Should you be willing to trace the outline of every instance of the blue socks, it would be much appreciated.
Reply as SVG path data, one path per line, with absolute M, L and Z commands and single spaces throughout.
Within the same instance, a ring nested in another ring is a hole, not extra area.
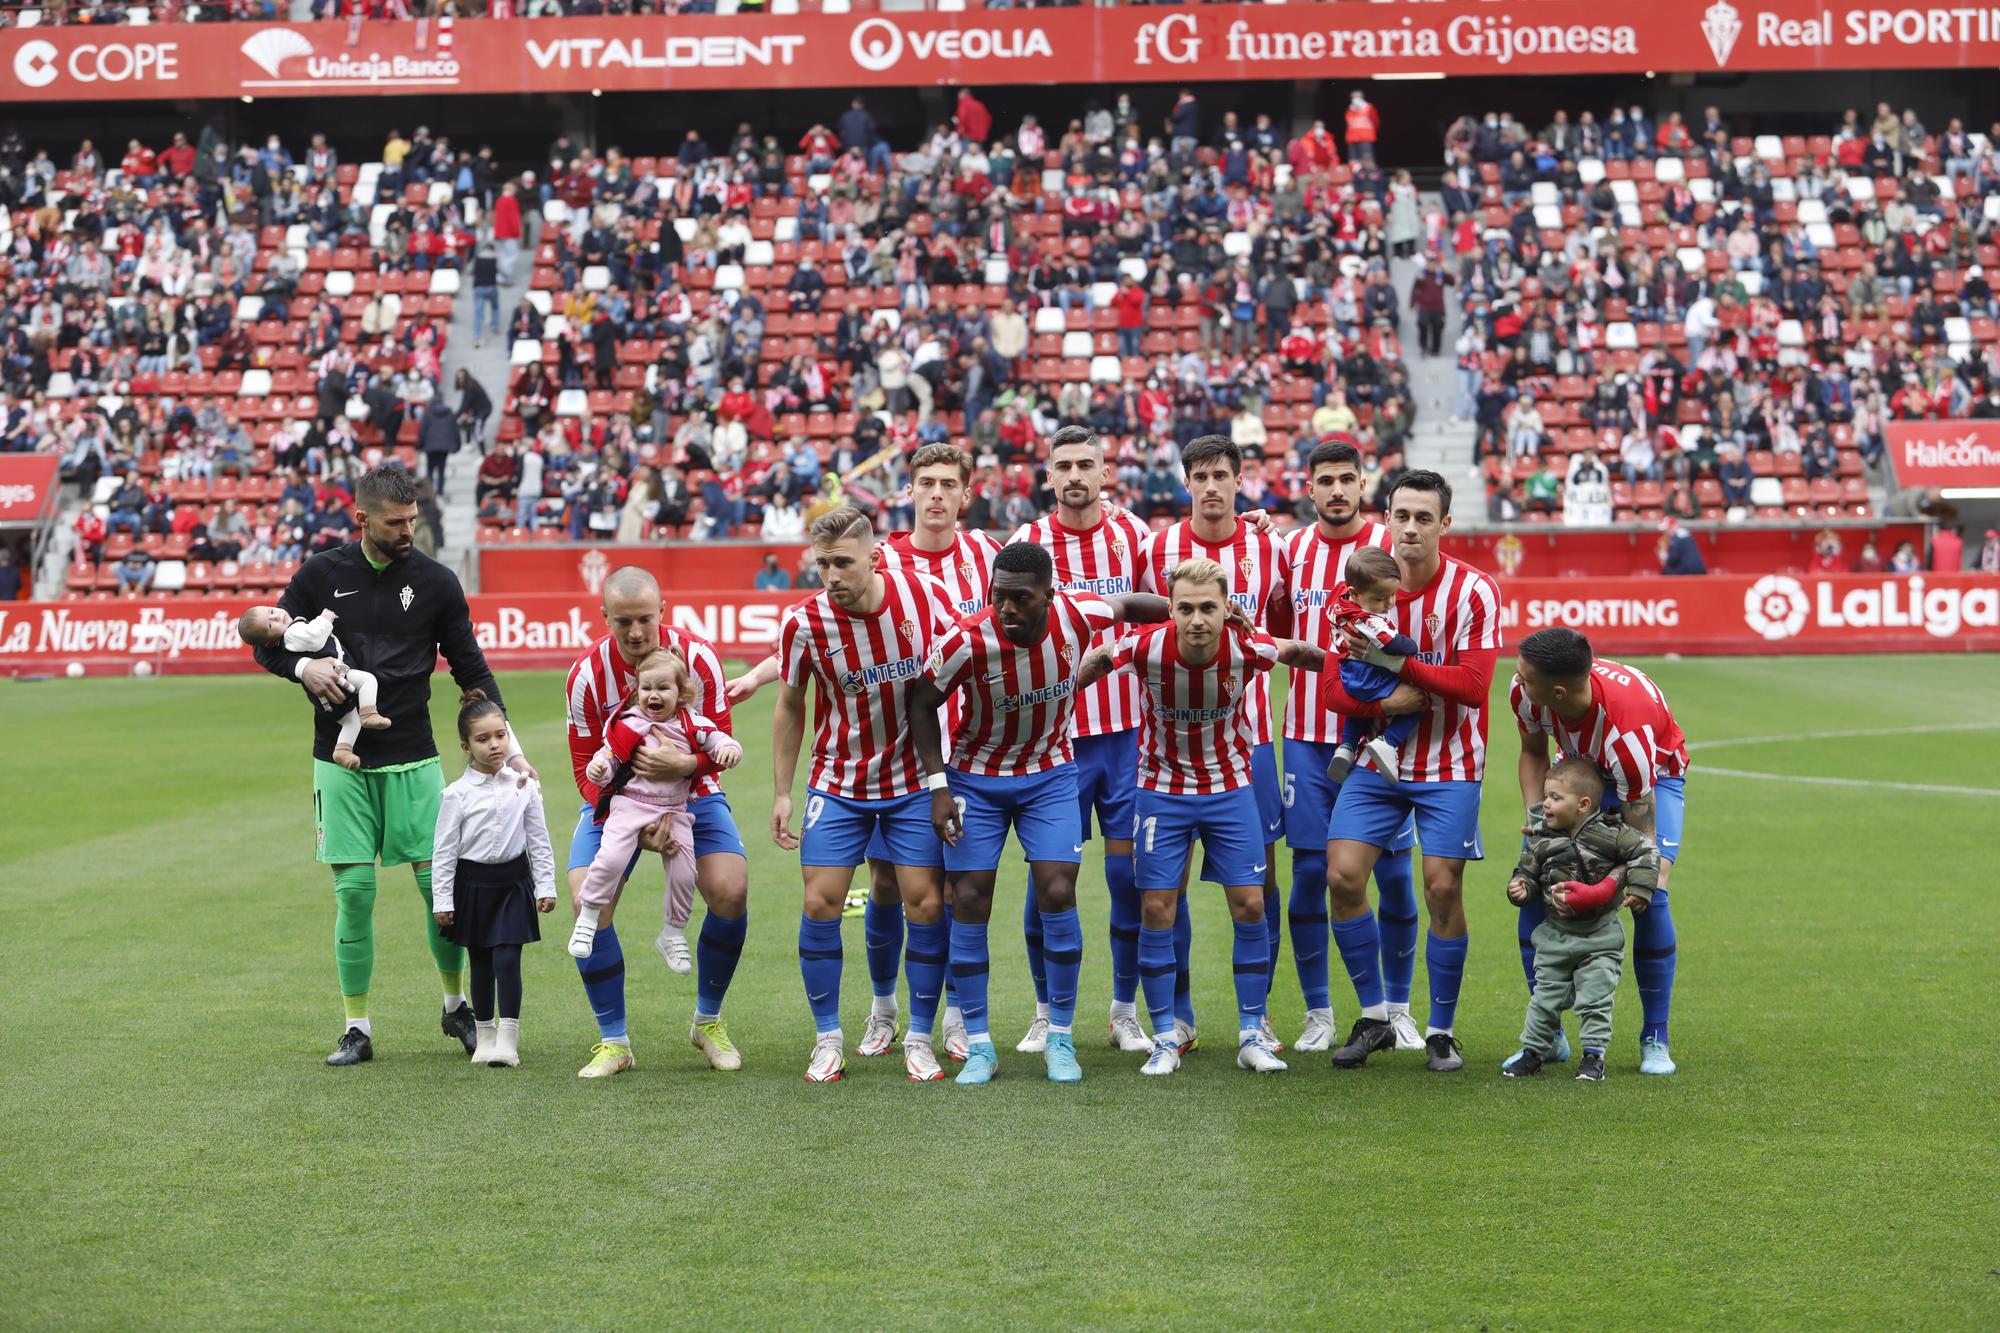
M 734 919 L 720 917 L 712 912 L 706 914 L 696 943 L 697 985 L 697 1014 L 706 1018 L 720 1017 L 723 1002 L 738 964 L 747 932 L 747 912 Z
M 1236 996 L 1239 1010 L 1239 1031 L 1259 1028 L 1263 1021 L 1269 984 L 1269 937 L 1266 921 L 1258 920 L 1249 922 L 1235 921 L 1232 957 Z
M 816 921 L 802 915 L 799 936 L 800 970 L 817 1031 L 823 1033 L 839 1030 L 840 1025 L 839 1007 L 843 954 L 839 920 Z
M 864 938 L 867 961 L 873 995 L 880 997 L 895 996 L 903 949 L 904 916 L 901 904 L 878 904 L 871 895 L 867 902 L 864 914 Z
M 1171 1033 L 1175 1020 L 1175 987 L 1177 967 L 1173 929 L 1142 928 L 1139 933 L 1137 963 L 1140 983 L 1156 1037 Z
M 1293 853 L 1293 882 L 1288 909 L 1293 938 L 1295 965 L 1306 1009 L 1325 1009 L 1331 1006 L 1328 954 L 1330 938 L 1325 856 L 1323 851 L 1300 850 Z
M 968 1034 L 975 1041 L 989 1033 L 988 1002 L 990 964 L 987 927 L 955 921 L 949 927 L 949 972 Z
M 1677 959 L 1677 937 L 1670 912 L 1667 890 L 1655 890 L 1647 910 L 1634 916 L 1633 937 L 1633 968 L 1642 1006 L 1642 1039 L 1667 1043 Z
M 615 926 L 605 924 L 596 932 L 592 954 L 575 961 L 603 1041 L 628 1041 L 624 986 L 624 958 Z
M 1049 984 L 1046 971 L 1043 918 L 1038 908 L 1031 881 L 1024 900 L 1023 928 L 1027 959 L 1037 1003 L 1046 1006 L 1050 1001 Z
M 1183 889 L 1178 898 L 1176 920 L 1172 931 L 1176 966 L 1174 1008 L 1175 1018 L 1192 1029 L 1196 1024 L 1191 993 L 1191 919 L 1187 894 Z
M 1535 949 L 1532 938 L 1533 932 L 1546 918 L 1546 905 L 1538 895 L 1519 908 L 1517 933 L 1521 959 L 1529 989 L 1532 995 L 1535 983 Z
M 904 960 L 910 995 L 910 1032 L 927 1035 L 933 1030 L 948 959 L 949 940 L 946 924 L 942 920 L 928 925 L 910 921 Z
M 1384 853 L 1377 860 L 1373 874 L 1378 893 L 1377 915 L 1386 997 L 1389 1004 L 1407 1006 L 1410 1000 L 1415 967 L 1419 916 L 1413 878 L 1412 853 L 1406 852 Z
M 1046 991 L 1050 1022 L 1053 1028 L 1065 1030 L 1073 1028 L 1082 955 L 1082 930 L 1077 910 L 1073 907 L 1059 913 L 1041 913 L 1039 918 L 1044 938 L 1043 953 L 1046 969 Z
M 1453 1026 L 1467 951 L 1468 937 L 1462 936 L 1455 939 L 1443 939 L 1432 932 L 1427 935 L 1425 955 L 1430 995 L 1429 1027 L 1449 1031 Z
M 1281 952 L 1282 936 L 1281 894 L 1273 887 L 1266 886 L 1264 897 L 1264 923 L 1267 933 L 1268 954 L 1266 967 L 1265 992 L 1267 999 L 1272 986 Z
M 1374 914 L 1366 912 L 1356 918 L 1332 923 L 1332 935 L 1357 994 L 1357 1000 L 1364 1009 L 1386 1004 L 1380 964 L 1380 935 Z
M 1132 1004 L 1136 999 L 1139 977 L 1138 967 L 1141 920 L 1141 898 L 1135 884 L 1135 860 L 1133 855 L 1106 855 L 1103 865 L 1110 898 L 1110 952 L 1112 967 L 1112 999 L 1119 1004 Z

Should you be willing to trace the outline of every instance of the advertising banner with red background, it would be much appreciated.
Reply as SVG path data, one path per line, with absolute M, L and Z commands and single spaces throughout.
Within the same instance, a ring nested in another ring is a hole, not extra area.
M 1992 67 L 2000 62 L 2000 9 L 1956 4 L 1853 3 L 1848 0 L 1721 0 L 1649 5 L 1607 5 L 1576 0 L 1444 0 L 1440 3 L 970 10 L 954 13 L 697 15 L 441 22 L 419 37 L 414 22 L 367 22 L 351 47 L 345 22 L 31 27 L 0 32 L 0 99 L 50 101 L 373 95 L 386 92 L 475 94 L 883 86 L 1116 83 L 1370 77 L 1377 74 L 1533 75 Z
M 750 589 L 767 553 L 776 554 L 781 571 L 797 573 L 804 546 L 733 543 L 693 545 L 595 546 L 564 544 L 477 548 L 479 591 L 512 595 L 555 592 L 597 594 L 610 570 L 632 563 L 647 569 L 671 592 L 721 592 Z M 1659 533 L 1651 529 L 1569 530 L 1550 525 L 1449 537 L 1447 551 L 1501 577 L 1633 577 L 1659 573 Z M 1812 560 L 1818 530 L 1796 526 L 1692 529 L 1711 573 L 1756 574 L 1806 569 Z M 1851 565 L 1870 539 L 1884 560 L 1906 539 L 1922 550 L 1926 539 L 1922 524 L 1837 528 L 1846 561 Z
M 1891 421 L 1886 428 L 1887 452 L 1899 485 L 1948 489 L 2000 489 L 2000 420 L 1949 420 L 1945 421 Z
M 1761 575 L 1579 581 L 1525 578 L 1502 581 L 1505 641 L 1554 624 L 1580 629 L 1606 654 L 1748 654 L 1814 652 L 2000 651 L 2000 577 L 1972 574 L 1897 577 Z M 78 662 L 88 670 L 126 671 L 140 660 L 163 672 L 255 671 L 254 661 L 236 636 L 235 621 L 252 599 L 94 601 L 0 604 L 0 674 L 56 672 Z M 481 595 L 469 599 L 478 639 L 496 670 L 565 667 L 603 631 L 599 608 L 588 594 Z M 781 616 L 802 594 L 669 595 L 670 622 L 710 638 L 729 657 L 755 660 L 774 650 Z
M 0 524 L 33 524 L 43 519 L 51 507 L 59 482 L 59 458 L 49 454 L 0 454 Z

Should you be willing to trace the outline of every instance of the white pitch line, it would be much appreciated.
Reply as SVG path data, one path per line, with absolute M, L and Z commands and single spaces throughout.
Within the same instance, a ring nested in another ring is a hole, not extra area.
M 1706 750 L 1762 744 L 1792 743 L 1828 740 L 2000 730 L 2000 722 L 1975 722 L 1969 723 L 1907 727 L 1830 731 L 1752 736 L 1689 742 L 1690 750 Z
M 1749 771 L 1703 765 L 1697 771 L 1702 775 L 1812 785 L 1888 790 L 1915 793 L 1994 798 L 2000 798 L 2000 789 L 1927 784 Z

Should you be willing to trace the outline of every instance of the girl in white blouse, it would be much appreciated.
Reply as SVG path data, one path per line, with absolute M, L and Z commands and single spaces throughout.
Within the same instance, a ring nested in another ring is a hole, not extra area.
M 477 1040 L 471 1063 L 499 1067 L 518 1067 L 518 1030 L 522 994 L 521 947 L 540 938 L 536 914 L 551 912 L 555 902 L 554 860 L 539 783 L 504 768 L 510 740 L 502 707 L 476 688 L 463 694 L 457 729 L 469 762 L 465 773 L 443 791 L 436 825 L 432 881 L 433 910 L 445 937 L 467 948 Z

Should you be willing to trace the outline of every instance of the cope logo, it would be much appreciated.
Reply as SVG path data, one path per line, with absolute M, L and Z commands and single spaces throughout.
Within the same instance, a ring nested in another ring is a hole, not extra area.
M 57 77 L 57 50 L 50 42 L 37 39 L 24 44 L 14 58 L 14 75 L 24 87 L 40 88 L 52 83 Z
M 47 88 L 65 74 L 77 83 L 122 83 L 146 79 L 178 80 L 178 42 L 84 42 L 73 47 L 65 54 L 53 42 L 37 38 L 24 43 L 16 52 L 12 65 L 14 77 L 25 89 Z
M 1745 593 L 1744 617 L 1748 627 L 1769 642 L 1793 637 L 1802 629 L 1810 607 L 1803 586 L 1794 578 L 1783 575 L 1767 575 L 1757 580 Z

